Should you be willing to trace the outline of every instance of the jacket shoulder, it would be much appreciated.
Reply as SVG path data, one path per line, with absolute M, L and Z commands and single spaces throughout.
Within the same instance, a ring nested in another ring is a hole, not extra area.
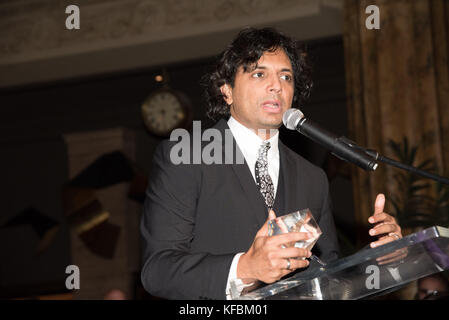
M 284 153 L 290 160 L 294 162 L 301 172 L 313 178 L 317 178 L 318 177 L 327 181 L 327 176 L 323 169 L 309 161 L 299 154 L 292 150 L 280 141 L 279 144 L 280 148 L 282 148 Z

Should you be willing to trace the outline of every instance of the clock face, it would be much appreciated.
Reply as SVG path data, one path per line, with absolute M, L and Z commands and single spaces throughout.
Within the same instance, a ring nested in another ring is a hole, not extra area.
M 153 94 L 142 104 L 142 115 L 145 124 L 150 131 L 159 135 L 167 135 L 174 129 L 180 125 L 186 117 L 186 112 L 178 97 L 173 93 L 167 90 L 165 90 Z

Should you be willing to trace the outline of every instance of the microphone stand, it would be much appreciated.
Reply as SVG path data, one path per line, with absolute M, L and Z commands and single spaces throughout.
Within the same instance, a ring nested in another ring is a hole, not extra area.
M 433 174 L 428 172 L 402 163 L 381 155 L 377 151 L 361 148 L 360 146 L 356 146 L 363 150 L 367 154 L 376 160 L 396 167 L 402 169 L 406 170 L 412 173 L 420 175 L 434 180 L 444 184 L 449 185 L 449 180 L 448 178 Z
M 448 178 L 433 174 L 423 170 L 421 170 L 412 166 L 408 165 L 402 163 L 381 155 L 375 150 L 370 149 L 366 149 L 358 145 L 353 141 L 343 136 L 338 138 L 339 141 L 345 143 L 349 147 L 360 151 L 365 153 L 371 157 L 376 161 L 379 161 L 396 167 L 424 177 L 429 178 L 436 181 L 444 184 L 449 185 L 449 180 Z M 377 164 L 373 168 L 372 172 L 377 168 Z

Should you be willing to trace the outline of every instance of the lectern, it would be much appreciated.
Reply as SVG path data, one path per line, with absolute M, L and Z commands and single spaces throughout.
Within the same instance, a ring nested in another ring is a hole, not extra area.
M 397 290 L 414 280 L 449 269 L 449 229 L 438 226 L 434 226 L 376 248 L 366 248 L 350 256 L 325 264 L 318 259 L 312 260 L 308 268 L 290 277 L 243 294 L 239 294 L 236 289 L 231 287 L 231 294 L 234 299 L 247 300 L 273 299 L 280 300 L 284 299 L 289 300 L 351 300 L 377 296 Z

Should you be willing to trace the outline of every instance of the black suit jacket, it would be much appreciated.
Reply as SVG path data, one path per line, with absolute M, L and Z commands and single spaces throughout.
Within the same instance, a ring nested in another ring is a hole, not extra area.
M 174 299 L 225 299 L 225 292 L 230 265 L 235 254 L 239 252 L 246 252 L 251 245 L 257 232 L 267 219 L 267 207 L 246 163 L 240 164 L 186 164 L 174 165 L 170 160 L 170 150 L 177 142 L 164 141 L 156 148 L 141 223 L 141 234 L 143 238 L 143 266 L 141 276 L 142 282 L 146 290 L 155 296 Z M 325 262 L 337 258 L 338 248 L 334 224 L 330 208 L 327 177 L 323 171 L 289 149 L 279 140 L 280 172 L 274 207 L 275 214 L 279 216 L 304 208 L 310 208 L 323 233 L 312 251 Z M 229 129 L 225 120 L 221 120 L 214 126 L 225 138 L 225 129 Z M 223 140 L 223 154 L 225 149 Z

